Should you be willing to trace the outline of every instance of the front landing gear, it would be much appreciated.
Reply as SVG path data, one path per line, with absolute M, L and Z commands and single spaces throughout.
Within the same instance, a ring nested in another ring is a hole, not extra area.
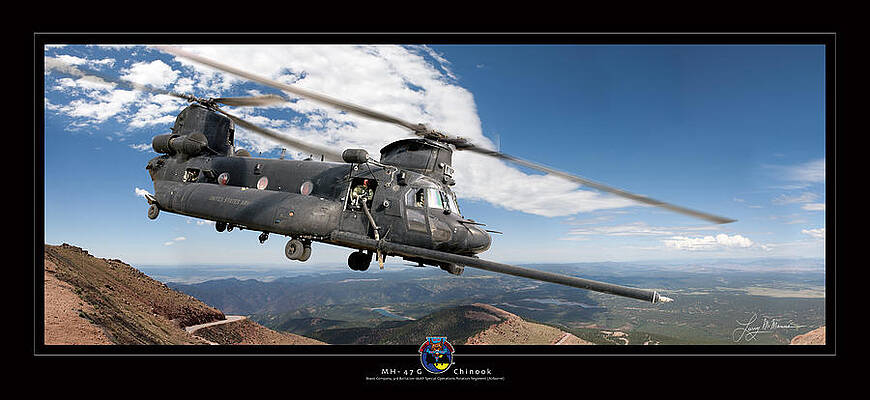
M 310 258 L 312 252 L 311 247 L 311 240 L 290 239 L 285 246 L 285 254 L 287 258 L 291 260 L 306 261 Z
M 159 214 L 159 209 L 157 205 L 155 204 L 151 204 L 148 210 L 148 211 L 147 215 L 149 219 L 153 220 L 157 218 Z

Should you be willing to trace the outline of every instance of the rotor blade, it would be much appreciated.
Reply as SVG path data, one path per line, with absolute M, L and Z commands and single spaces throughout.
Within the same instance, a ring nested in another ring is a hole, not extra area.
M 305 143 L 296 139 L 286 136 L 256 125 L 244 120 L 221 109 L 216 110 L 225 115 L 234 121 L 237 125 L 287 145 L 303 152 L 315 155 L 323 155 L 325 161 L 339 162 L 343 162 L 341 154 L 335 152 L 331 149 Z
M 191 101 L 213 102 L 223 104 L 230 106 L 262 106 L 275 104 L 290 101 L 280 96 L 272 94 L 259 96 L 241 97 L 231 97 L 211 99 L 199 99 L 192 96 L 150 86 L 141 84 L 121 78 L 111 77 L 105 74 L 86 69 L 82 70 L 59 59 L 55 58 L 46 58 L 45 65 L 47 69 L 54 70 L 67 75 L 85 79 L 92 82 L 103 84 L 115 84 L 129 89 L 157 94 L 167 95 Z
M 285 91 L 362 116 L 398 125 L 412 130 L 419 136 L 427 137 L 434 136 L 438 140 L 457 145 L 457 149 L 470 151 L 508 161 L 540 171 L 555 175 L 559 177 L 639 202 L 652 205 L 719 224 L 734 222 L 735 220 L 709 214 L 664 202 L 608 186 L 574 175 L 495 151 L 484 149 L 476 146 L 459 137 L 454 137 L 430 130 L 425 125 L 412 123 L 401 119 L 324 95 L 288 85 L 244 71 L 174 47 L 164 46 L 155 46 L 159 50 L 206 65 L 225 72 L 275 88 Z
M 401 126 L 412 130 L 418 133 L 424 132 L 428 130 L 425 126 L 413 123 L 373 110 L 314 92 L 285 84 L 220 63 L 175 47 L 165 46 L 155 46 L 158 50 L 208 66 L 231 74 L 306 98 L 320 103 L 332 106 L 344 111 L 365 117 Z
M 45 68 L 48 70 L 54 70 L 63 74 L 80 78 L 96 83 L 103 84 L 112 83 L 129 89 L 160 94 L 167 95 L 191 101 L 196 98 L 192 96 L 150 86 L 141 84 L 121 78 L 112 77 L 92 70 L 84 69 L 71 65 L 57 58 L 47 57 L 45 60 Z
M 230 106 L 264 106 L 286 102 L 290 101 L 278 95 L 270 94 L 268 95 L 245 97 L 225 97 L 212 99 L 214 102 Z
M 462 150 L 468 150 L 480 154 L 504 160 L 533 169 L 560 177 L 564 179 L 639 202 L 667 209 L 679 213 L 702 219 L 718 224 L 722 224 L 734 222 L 737 220 L 722 217 L 690 209 L 632 193 L 596 182 L 582 177 L 558 170 L 536 163 L 528 161 L 500 152 L 486 149 L 469 144 L 466 144 L 456 148 Z

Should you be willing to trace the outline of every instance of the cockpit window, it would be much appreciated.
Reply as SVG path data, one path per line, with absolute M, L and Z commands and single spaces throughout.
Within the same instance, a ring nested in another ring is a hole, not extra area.
M 440 192 L 436 189 L 432 188 L 428 188 L 426 193 L 427 207 L 430 208 L 444 209 L 445 208 L 444 204 L 443 199 Z
M 443 194 L 446 199 L 445 204 L 448 204 L 450 210 L 458 215 L 461 215 L 458 205 L 455 199 L 455 196 L 450 194 Z
M 425 206 L 431 209 L 437 209 L 448 210 L 456 214 L 460 214 L 459 208 L 453 194 L 433 188 L 425 188 L 421 189 L 408 191 L 405 202 L 409 206 L 421 208 Z

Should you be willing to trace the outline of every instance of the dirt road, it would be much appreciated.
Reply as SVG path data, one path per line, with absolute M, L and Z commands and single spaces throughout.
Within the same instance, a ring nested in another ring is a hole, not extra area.
M 208 323 L 195 325 L 191 326 L 185 327 L 185 330 L 192 335 L 198 338 L 207 342 L 212 345 L 218 345 L 218 343 L 212 342 L 200 337 L 195 334 L 196 331 L 202 328 L 233 322 L 245 319 L 245 316 L 233 315 L 227 315 L 225 320 L 216 321 Z

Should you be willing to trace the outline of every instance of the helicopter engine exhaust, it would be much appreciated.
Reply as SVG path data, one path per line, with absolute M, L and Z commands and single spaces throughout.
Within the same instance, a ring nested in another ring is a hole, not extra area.
M 199 154 L 208 147 L 207 142 L 207 138 L 201 133 L 194 133 L 187 135 L 167 134 L 155 136 L 152 142 L 152 147 L 155 152 L 163 154 L 173 155 L 179 153 L 190 156 L 194 156 Z

